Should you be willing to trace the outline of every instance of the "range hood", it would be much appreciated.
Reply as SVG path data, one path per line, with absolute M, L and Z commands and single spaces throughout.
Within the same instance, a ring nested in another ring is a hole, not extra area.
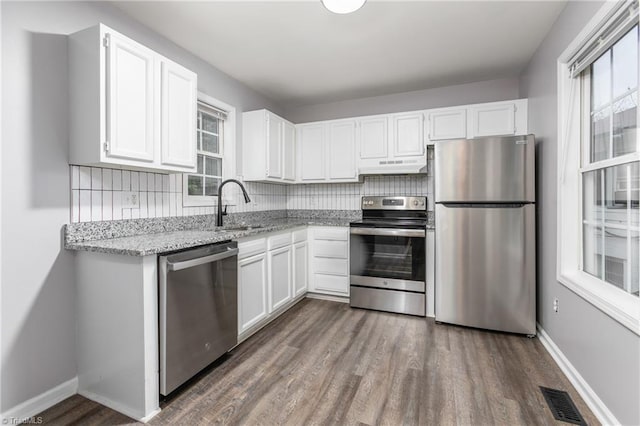
M 364 175 L 385 175 L 420 174 L 427 174 L 428 170 L 426 158 L 418 160 L 419 159 L 411 158 L 413 159 L 401 160 L 382 160 L 378 161 L 378 164 L 369 164 L 359 167 L 359 174 Z

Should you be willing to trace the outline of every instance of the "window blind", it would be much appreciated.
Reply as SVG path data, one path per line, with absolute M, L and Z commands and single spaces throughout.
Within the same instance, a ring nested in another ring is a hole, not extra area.
M 226 120 L 228 116 L 228 112 L 214 107 L 208 104 L 201 101 L 198 101 L 198 105 L 199 109 L 205 112 L 210 115 L 222 120 Z
M 623 35 L 634 26 L 638 24 L 638 12 L 639 8 L 637 0 L 625 0 L 618 3 L 612 10 L 601 26 L 595 30 L 587 39 L 587 40 L 570 59 L 568 64 L 572 79 L 576 77 L 608 49 Z

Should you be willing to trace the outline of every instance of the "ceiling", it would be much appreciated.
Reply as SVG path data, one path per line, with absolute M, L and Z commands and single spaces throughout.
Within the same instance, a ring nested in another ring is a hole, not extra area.
M 140 1 L 114 2 L 116 6 L 139 21 L 228 74 L 282 105 L 290 106 L 314 104 L 439 87 L 476 81 L 518 76 L 526 65 L 565 5 L 567 1 L 368 1 L 362 9 L 350 15 L 337 15 L 326 11 L 319 0 L 259 1 L 236 1 Z

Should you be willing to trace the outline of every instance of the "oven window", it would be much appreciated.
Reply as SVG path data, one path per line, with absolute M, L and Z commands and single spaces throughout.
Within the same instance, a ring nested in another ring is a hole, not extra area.
M 417 237 L 409 237 L 362 235 L 351 235 L 350 275 L 417 281 L 425 282 L 425 238 Z

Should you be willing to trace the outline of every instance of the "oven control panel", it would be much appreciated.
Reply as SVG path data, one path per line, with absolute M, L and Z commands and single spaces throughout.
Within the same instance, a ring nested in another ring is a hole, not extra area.
M 427 210 L 427 198 L 423 196 L 407 197 L 396 197 L 374 196 L 364 196 L 362 199 L 362 210 Z

